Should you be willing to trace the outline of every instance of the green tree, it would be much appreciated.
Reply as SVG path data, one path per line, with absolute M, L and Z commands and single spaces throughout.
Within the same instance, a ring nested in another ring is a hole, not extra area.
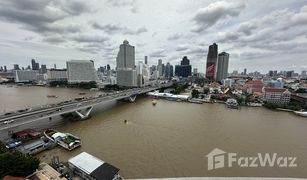
M 199 91 L 195 89 L 193 89 L 192 92 L 192 98 L 198 98 L 199 96 Z
M 16 176 L 22 176 L 24 177 L 29 175 L 33 173 L 38 167 L 40 162 L 38 158 L 29 156 L 25 156 L 18 152 L 10 152 L 6 150 L 3 144 L 0 144 L 0 171 L 0 179 L 7 175 Z
M 204 94 L 208 94 L 210 92 L 209 88 L 204 88 L 203 92 Z

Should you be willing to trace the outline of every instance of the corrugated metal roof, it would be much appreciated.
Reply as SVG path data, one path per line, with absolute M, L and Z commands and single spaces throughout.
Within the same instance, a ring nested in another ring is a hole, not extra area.
M 78 155 L 70 159 L 69 158 L 69 163 L 70 163 L 76 167 L 77 167 L 83 171 L 88 174 L 90 174 L 96 169 L 103 164 L 104 164 L 104 161 L 101 160 L 85 152 L 83 152 Z

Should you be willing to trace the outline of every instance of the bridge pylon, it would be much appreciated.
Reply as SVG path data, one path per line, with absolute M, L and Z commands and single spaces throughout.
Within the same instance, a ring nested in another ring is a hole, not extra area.
M 135 102 L 137 95 L 133 95 L 128 98 L 129 102 Z
M 92 106 L 88 108 L 87 108 L 85 113 L 83 113 L 79 110 L 74 112 L 81 118 L 81 120 L 89 118 L 91 112 L 93 108 L 93 106 Z

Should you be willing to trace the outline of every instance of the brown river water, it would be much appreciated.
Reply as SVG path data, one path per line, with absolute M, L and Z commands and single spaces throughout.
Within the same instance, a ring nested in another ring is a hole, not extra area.
M 88 120 L 73 122 L 58 117 L 51 121 L 43 121 L 32 123 L 22 127 L 15 127 L 14 131 L 30 127 L 39 130 L 50 128 L 54 128 L 62 132 L 68 132 L 82 138 L 82 146 L 72 151 L 67 151 L 59 147 L 41 153 L 37 155 L 41 160 L 49 163 L 52 156 L 59 156 L 61 161 L 66 161 L 71 157 L 83 151 L 87 152 L 120 168 L 120 174 L 126 178 L 183 177 L 216 176 L 241 176 L 264 177 L 307 177 L 307 118 L 299 117 L 287 112 L 277 112 L 262 108 L 243 107 L 239 110 L 229 109 L 222 104 L 192 104 L 184 102 L 176 102 L 158 99 L 156 107 L 152 105 L 151 100 L 147 97 L 137 97 L 136 103 L 122 102 L 114 102 L 97 106 L 92 113 L 92 118 Z M 7 88 L 6 86 L 0 86 L 0 113 L 29 106 L 34 106 L 66 100 L 79 96 L 79 92 L 86 92 L 88 96 L 98 93 L 83 90 L 60 88 L 30 87 Z M 276 153 L 280 156 L 289 157 L 296 157 L 297 167 L 255 167 L 241 168 L 237 166 L 208 170 L 208 163 L 206 155 L 215 148 L 218 148 L 226 152 L 237 153 L 237 156 L 254 157 L 259 153 Z M 46 98 L 47 94 L 56 94 L 59 98 Z M 0 132 L 2 138 L 6 137 L 7 131 Z M 122 121 L 128 120 L 127 125 Z

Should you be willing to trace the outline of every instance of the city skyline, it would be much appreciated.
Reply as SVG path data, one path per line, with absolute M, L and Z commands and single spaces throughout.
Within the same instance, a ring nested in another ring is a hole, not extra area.
M 65 67 L 65 62 L 72 59 L 94 59 L 98 67 L 105 64 L 115 67 L 118 44 L 127 38 L 136 48 L 136 61 L 142 61 L 148 55 L 148 64 L 156 64 L 158 59 L 175 64 L 180 61 L 183 56 L 188 56 L 193 67 L 197 67 L 199 72 L 205 72 L 206 57 L 208 45 L 216 42 L 222 47 L 220 51 L 227 51 L 230 55 L 229 73 L 234 70 L 243 71 L 245 67 L 249 72 L 257 70 L 264 73 L 272 69 L 294 70 L 300 72 L 307 69 L 305 63 L 307 41 L 306 36 L 307 8 L 306 1 L 296 1 L 282 0 L 272 4 L 269 0 L 259 4 L 255 1 L 194 1 L 180 0 L 175 4 L 169 1 L 157 4 L 153 1 L 143 2 L 138 0 L 124 1 L 91 1 L 90 3 L 83 1 L 70 2 L 64 1 L 49 1 L 41 2 L 32 0 L 19 3 L 15 1 L 2 1 L 0 11 L 1 37 L 0 59 L 2 66 L 11 67 L 16 64 L 26 68 L 29 60 L 34 59 L 41 64 L 45 64 L 51 68 L 55 62 L 61 68 Z M 149 8 L 153 11 L 153 15 L 147 13 Z M 118 18 L 118 13 L 126 15 Z

